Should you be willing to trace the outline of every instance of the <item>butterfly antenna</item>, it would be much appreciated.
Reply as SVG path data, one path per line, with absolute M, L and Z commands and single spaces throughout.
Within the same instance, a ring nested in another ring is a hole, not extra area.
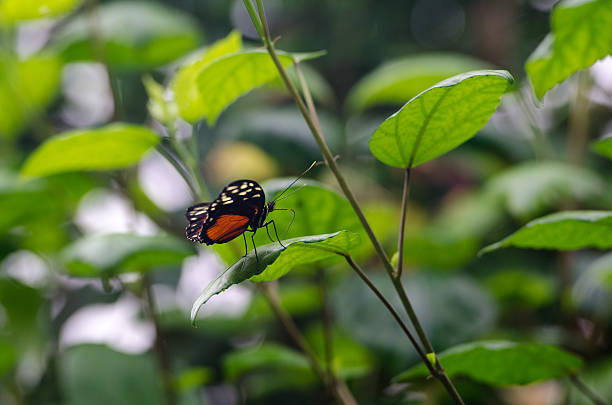
M 273 201 L 275 202 L 290 188 L 301 178 L 311 170 L 317 163 L 317 161 L 314 161 L 309 167 L 294 180 L 286 187 L 284 189 Z

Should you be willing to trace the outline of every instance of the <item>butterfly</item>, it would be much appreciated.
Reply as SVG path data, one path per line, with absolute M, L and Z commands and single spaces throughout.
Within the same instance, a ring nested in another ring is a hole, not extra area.
M 276 208 L 276 203 L 284 193 L 314 166 L 315 162 L 280 193 L 274 200 L 266 202 L 265 193 L 261 186 L 253 180 L 244 179 L 235 181 L 225 186 L 217 198 L 211 202 L 200 203 L 187 208 L 185 215 L 189 223 L 186 229 L 186 236 L 190 241 L 202 243 L 208 245 L 226 243 L 243 234 L 247 254 L 248 250 L 245 232 L 250 231 L 257 262 L 258 258 L 254 238 L 258 229 L 265 227 L 269 238 L 274 242 L 267 227 L 272 224 L 277 241 L 285 248 L 278 235 L 274 220 L 266 220 L 269 213 L 275 210 L 290 210 L 295 218 L 295 212 L 289 208 Z

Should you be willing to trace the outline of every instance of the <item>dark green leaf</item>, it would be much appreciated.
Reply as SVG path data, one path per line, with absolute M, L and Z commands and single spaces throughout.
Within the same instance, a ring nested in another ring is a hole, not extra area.
M 496 250 L 505 247 L 512 246 L 524 248 L 561 250 L 572 250 L 592 247 L 602 249 L 612 248 L 612 211 L 566 211 L 545 216 L 530 222 L 513 234 L 498 242 L 488 246 L 481 250 L 480 254 Z
M 48 140 L 32 153 L 24 164 L 21 174 L 25 177 L 45 176 L 63 172 L 87 170 L 107 170 L 121 168 L 135 164 L 142 156 L 159 142 L 160 138 L 147 127 L 127 124 L 112 124 L 98 129 L 73 130 L 56 136 Z
M 599 195 L 603 192 L 605 185 L 602 179 L 592 171 L 558 162 L 531 162 L 517 165 L 492 178 L 486 186 L 486 192 L 490 193 L 494 198 L 500 198 L 512 215 L 519 218 L 528 218 L 541 213 L 547 209 L 569 202 L 586 200 Z
M 144 70 L 173 61 L 196 47 L 200 43 L 201 33 L 196 21 L 189 15 L 177 9 L 166 6 L 158 2 L 136 1 L 117 1 L 99 5 L 94 16 L 82 13 L 64 26 L 54 38 L 53 44 L 61 53 L 66 62 L 82 61 L 97 61 L 103 56 L 108 64 L 113 68 L 127 70 Z M 99 38 L 95 39 L 91 37 L 91 18 L 96 18 L 96 26 Z
M 433 159 L 455 148 L 475 135 L 486 123 L 497 107 L 503 94 L 510 88 L 513 82 L 512 76 L 506 71 L 483 70 L 458 75 L 443 81 L 424 91 L 404 105 L 401 109 L 384 121 L 374 133 L 369 143 L 371 151 L 377 159 L 388 165 L 401 168 L 414 167 Z
M 334 329 L 330 331 L 331 335 L 331 352 L 333 356 L 332 362 L 332 366 L 334 373 L 343 379 L 352 379 L 362 377 L 371 372 L 374 365 L 374 358 L 370 352 L 363 346 L 359 344 L 347 334 L 339 330 Z M 323 328 L 319 325 L 309 329 L 306 333 L 306 337 L 321 364 L 325 364 L 325 340 Z
M 466 376 L 478 381 L 493 385 L 520 385 L 567 376 L 577 371 L 582 365 L 582 360 L 576 356 L 553 346 L 534 344 L 522 344 L 506 341 L 487 341 L 483 342 L 475 342 L 459 345 L 444 351 L 438 356 L 449 377 L 460 376 Z M 395 381 L 406 381 L 419 377 L 425 377 L 430 373 L 424 365 L 420 364 L 397 376 Z
M 22 0 L 2 0 L 0 3 L 0 25 L 12 25 L 27 20 L 42 18 L 49 18 L 58 16 L 69 12 L 75 9 L 81 2 L 81 0 L 29 0 L 26 2 Z
M 265 343 L 259 346 L 246 348 L 237 350 L 225 356 L 223 363 L 224 373 L 227 379 L 231 381 L 235 381 L 246 373 L 256 371 L 261 371 L 261 369 L 275 369 L 290 373 L 298 373 L 307 375 L 311 375 L 310 365 L 308 359 L 300 353 L 281 345 L 270 343 Z
M 16 351 L 14 345 L 6 341 L 0 340 L 0 378 L 3 378 L 6 373 L 12 369 L 16 362 L 17 358 Z
M 282 247 L 278 242 L 263 246 L 257 248 L 258 262 L 253 250 L 251 251 L 223 272 L 204 289 L 192 307 L 191 314 L 192 324 L 195 320 L 199 309 L 203 305 L 213 296 L 223 291 L 232 285 L 237 284 L 248 279 L 258 282 L 275 280 L 281 277 L 297 266 L 311 263 L 327 259 L 336 255 L 344 255 L 359 243 L 359 235 L 346 231 L 342 231 L 331 234 L 317 235 L 294 238 L 282 242 L 287 248 Z
M 174 93 L 174 97 L 179 109 L 179 112 L 182 118 L 189 122 L 196 122 L 206 116 L 207 108 L 206 102 L 199 90 L 196 80 L 198 75 L 201 70 L 213 61 L 223 56 L 233 53 L 238 52 L 242 50 L 242 43 L 240 31 L 233 31 L 226 37 L 217 41 L 204 50 L 203 54 L 197 59 L 189 62 L 182 66 L 177 72 L 170 86 Z
M 59 363 L 59 372 L 62 391 L 67 404 L 74 405 L 80 404 L 97 405 L 130 405 L 139 404 L 162 405 L 164 397 L 160 386 L 156 363 L 150 355 L 133 355 L 116 352 L 105 346 L 99 345 L 81 345 L 69 349 L 60 356 Z
M 271 58 L 265 50 L 250 50 L 230 54 L 218 58 L 203 67 L 197 75 L 196 82 L 200 96 L 198 110 L 207 120 L 210 125 L 214 125 L 220 113 L 239 97 L 247 93 L 253 89 L 274 79 L 278 76 L 278 72 Z M 287 67 L 293 63 L 293 56 L 282 54 L 279 58 L 283 66 Z
M 106 234 L 86 237 L 78 240 L 65 248 L 62 254 L 62 260 L 69 274 L 76 276 L 90 277 L 109 276 L 124 272 L 139 271 L 145 271 L 162 266 L 179 265 L 185 257 L 195 254 L 195 249 L 185 241 L 167 235 L 147 236 L 124 234 Z
M 282 288 L 279 289 L 279 294 L 282 306 L 293 316 L 300 316 L 313 313 L 320 308 L 321 303 L 320 290 L 317 285 L 301 283 L 283 283 Z M 264 317 L 271 318 L 274 316 L 267 301 L 262 295 L 258 294 L 253 299 L 245 316 L 248 319 Z
M 612 135 L 608 135 L 603 137 L 597 141 L 592 144 L 592 149 L 599 154 L 608 158 L 612 160 Z
M 195 367 L 182 371 L 174 380 L 174 389 L 179 393 L 185 393 L 193 390 L 211 382 L 213 378 L 213 370 L 206 367 Z
M 550 303 L 554 299 L 555 293 L 555 287 L 552 279 L 532 271 L 514 270 L 507 270 L 495 274 L 487 279 L 485 283 L 492 295 L 512 313 L 517 311 L 517 308 L 537 308 Z
M 546 92 L 567 78 L 576 71 L 590 67 L 596 61 L 603 58 L 612 52 L 612 3 L 608 0 L 563 0 L 555 7 L 552 14 L 551 32 L 540 44 L 527 61 L 525 67 L 538 98 L 542 98 Z
M 347 108 L 352 111 L 358 112 L 376 105 L 401 105 L 424 90 L 449 77 L 468 71 L 488 68 L 486 63 L 466 55 L 445 53 L 431 54 L 414 55 L 385 63 L 361 79 L 351 90 L 346 102 Z
M 478 245 L 477 240 L 470 236 L 454 235 L 444 228 L 430 227 L 429 228 L 421 229 L 411 234 L 406 236 L 404 243 L 404 254 L 405 262 L 411 265 L 430 267 L 441 269 L 456 269 L 463 265 L 475 257 L 478 250 Z

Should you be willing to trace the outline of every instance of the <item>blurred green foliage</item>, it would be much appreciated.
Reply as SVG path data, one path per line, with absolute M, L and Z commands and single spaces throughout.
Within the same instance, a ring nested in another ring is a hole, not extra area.
M 320 164 L 284 194 L 275 207 L 295 210 L 270 212 L 286 250 L 261 228 L 254 237 L 258 255 L 239 238 L 222 245 L 196 247 L 184 239 L 185 207 L 214 197 L 226 183 L 243 177 L 262 183 L 268 202 L 281 193 L 321 152 L 261 43 L 241 1 L 148 1 L 0 0 L 0 404 L 313 404 L 337 402 L 310 364 L 314 360 L 346 386 L 360 404 L 450 404 L 443 387 L 432 378 L 393 317 L 367 286 L 348 267 L 343 257 L 350 254 L 408 325 L 409 320 L 357 216 L 325 165 Z M 447 372 L 468 404 L 524 405 L 501 386 L 548 382 L 560 394 L 545 405 L 593 403 L 565 377 L 578 373 L 590 389 L 610 402 L 612 314 L 612 225 L 610 58 L 592 64 L 612 53 L 612 3 L 608 0 L 503 2 L 442 0 L 313 2 L 264 0 L 273 40 L 290 79 L 304 98 L 298 66 L 311 92 L 324 136 L 388 256 L 397 259 L 403 169 L 411 168 L 402 283 Z M 257 284 L 270 287 L 303 341 L 299 344 Z M 300 345 L 311 347 L 313 359 Z

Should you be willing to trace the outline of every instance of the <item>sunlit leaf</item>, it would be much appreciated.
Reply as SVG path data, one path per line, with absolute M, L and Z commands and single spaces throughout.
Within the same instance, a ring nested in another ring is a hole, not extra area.
M 574 201 L 582 201 L 600 195 L 603 191 L 605 186 L 603 181 L 593 172 L 586 169 L 568 165 L 561 162 L 546 161 L 539 161 L 516 165 L 494 177 L 489 181 L 486 187 L 486 191 L 499 198 L 513 216 L 520 218 L 529 218 L 555 206 Z
M 572 250 L 591 247 L 602 249 L 612 248 L 612 211 L 566 211 L 549 215 L 533 220 L 508 237 L 481 250 L 480 254 L 490 252 L 505 247 L 512 246 L 524 248 L 561 250 Z
M 513 82 L 513 78 L 507 71 L 476 71 L 458 75 L 443 81 L 424 91 L 404 105 L 401 109 L 384 121 L 374 133 L 369 143 L 370 149 L 376 158 L 388 165 L 401 168 L 413 167 L 433 159 L 455 148 L 472 137 L 484 126 L 499 104 L 502 96 L 509 89 Z
M 378 67 L 360 80 L 351 90 L 347 98 L 346 105 L 349 110 L 357 112 L 376 105 L 399 105 L 403 104 L 424 90 L 447 78 L 464 72 L 489 68 L 486 63 L 466 55 L 446 53 L 415 55 L 388 62 Z
M 202 35 L 195 19 L 178 9 L 166 6 L 158 2 L 134 1 L 119 1 L 99 4 L 94 15 L 83 13 L 66 24 L 54 37 L 52 45 L 60 51 L 65 61 L 69 62 L 80 61 L 103 60 L 113 68 L 125 70 L 143 70 L 171 62 L 197 47 Z M 95 19 L 95 30 L 92 29 L 92 19 Z M 99 38 L 91 38 L 95 34 Z
M 599 154 L 608 158 L 612 160 L 612 135 L 607 135 L 592 144 L 592 149 Z
M 11 25 L 21 21 L 42 18 L 48 18 L 58 16 L 69 12 L 75 9 L 81 2 L 81 0 L 2 0 L 0 3 L 0 24 Z
M 61 255 L 67 271 L 74 276 L 94 277 L 101 276 L 111 276 L 121 272 L 140 271 L 147 271 L 153 268 L 180 264 L 184 258 L 195 253 L 195 249 L 185 241 L 167 235 L 147 236 L 124 234 L 106 234 L 86 237 L 78 240 L 65 248 Z
M 235 30 L 231 32 L 228 36 L 214 43 L 209 47 L 205 49 L 201 57 L 182 66 L 177 72 L 170 86 L 174 93 L 175 100 L 178 106 L 181 117 L 187 121 L 192 122 L 196 122 L 206 116 L 207 108 L 196 81 L 197 76 L 202 69 L 216 59 L 228 54 L 238 52 L 242 49 L 242 41 L 240 32 Z
M 563 0 L 553 9 L 551 25 L 551 32 L 540 44 L 527 61 L 525 67 L 538 98 L 542 98 L 546 92 L 575 72 L 589 67 L 598 60 L 612 53 L 612 3 L 608 0 Z
M 147 92 L 149 99 L 147 103 L 147 109 L 152 117 L 161 123 L 167 126 L 173 125 L 178 116 L 178 107 L 174 101 L 166 96 L 166 92 L 163 86 L 155 81 L 150 75 L 143 76 L 143 83 Z
M 53 99 L 59 84 L 61 65 L 60 61 L 56 56 L 49 54 L 34 55 L 24 60 L 18 61 L 7 55 L 0 54 L 0 112 L 0 137 L 13 135 L 26 128 L 28 121 L 43 110 Z
M 554 346 L 535 344 L 523 344 L 506 341 L 486 341 L 482 342 L 474 342 L 460 345 L 441 352 L 438 356 L 449 377 L 460 376 L 466 376 L 478 381 L 493 385 L 520 385 L 567 376 L 576 372 L 582 365 L 582 360 L 578 357 Z M 424 365 L 420 364 L 397 376 L 395 381 L 408 381 L 415 378 L 428 376 L 429 372 Z
M 278 74 L 276 67 L 268 54 L 265 50 L 249 50 L 223 56 L 206 65 L 197 75 L 196 82 L 200 96 L 200 101 L 198 111 L 203 113 L 210 125 L 214 125 L 220 113 L 238 98 L 255 88 L 276 78 Z M 282 65 L 286 67 L 293 63 L 293 58 L 288 55 L 278 55 Z
M 22 176 L 26 177 L 45 176 L 63 172 L 87 170 L 107 170 L 125 167 L 135 164 L 145 153 L 159 142 L 160 138 L 147 127 L 125 124 L 112 124 L 101 128 L 74 130 L 52 137 L 36 149 L 25 162 L 21 172 Z
M 244 281 L 248 279 L 258 282 L 275 280 L 281 277 L 297 266 L 324 260 L 334 256 L 347 254 L 349 250 L 357 245 L 360 239 L 358 235 L 347 231 L 341 231 L 331 234 L 307 236 L 282 241 L 286 248 L 282 247 L 278 242 L 263 246 L 257 247 L 257 258 L 253 250 L 239 260 L 223 272 L 205 288 L 193 305 L 191 312 L 191 321 L 195 322 L 198 310 L 203 305 L 214 295 L 218 294 L 233 285 Z
M 213 369 L 206 367 L 195 367 L 180 371 L 180 373 L 173 382 L 174 388 L 178 393 L 188 392 L 207 384 L 213 380 Z
M 158 367 L 150 354 L 137 355 L 121 353 L 102 345 L 82 345 L 68 349 L 59 356 L 59 372 L 61 392 L 66 403 L 70 405 L 84 404 L 95 405 L 105 405 L 109 404 L 122 405 L 144 404 L 159 405 L 164 404 L 159 376 L 157 372 Z
M 272 343 L 265 343 L 259 346 L 243 348 L 234 351 L 224 357 L 223 362 L 224 373 L 227 379 L 231 381 L 235 381 L 246 373 L 266 369 L 274 369 L 290 373 L 299 373 L 307 375 L 312 375 L 308 359 L 302 354 L 296 351 L 280 345 Z

